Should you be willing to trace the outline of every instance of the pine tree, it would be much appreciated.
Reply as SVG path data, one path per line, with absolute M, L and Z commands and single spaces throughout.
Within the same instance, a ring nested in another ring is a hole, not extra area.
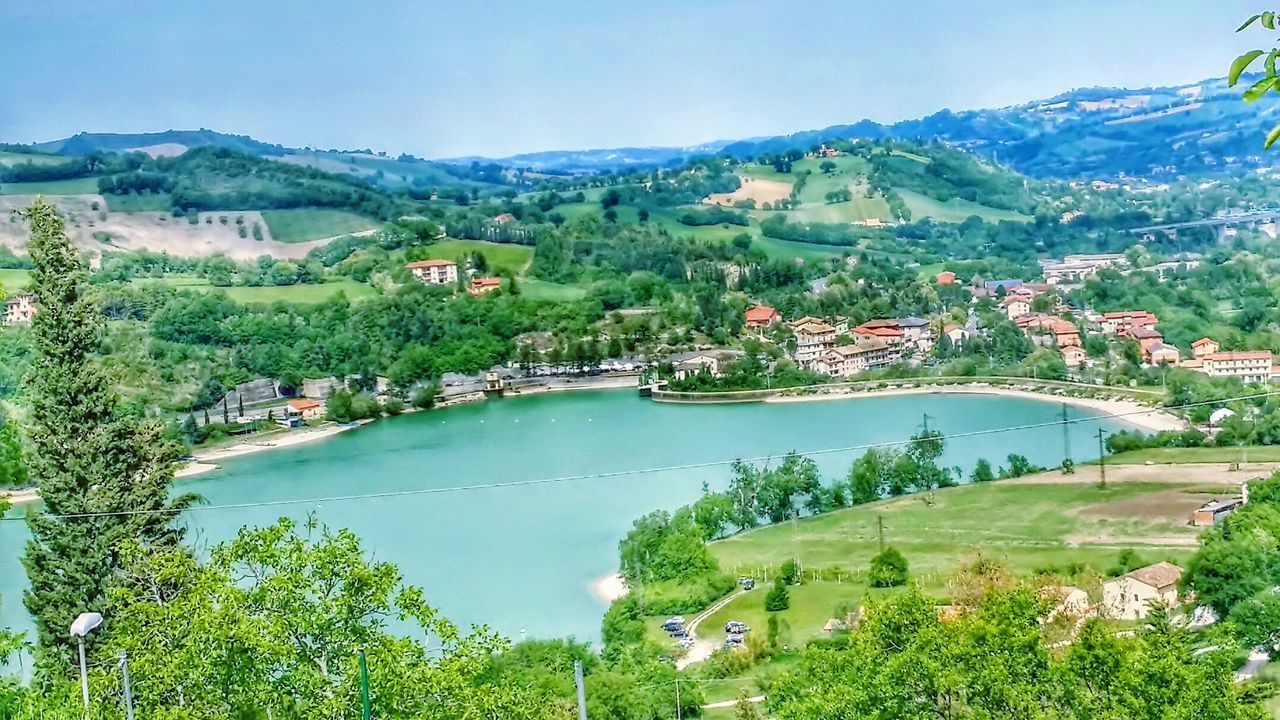
M 108 613 L 107 590 L 119 577 L 119 545 L 131 540 L 146 546 L 178 543 L 182 534 L 169 521 L 196 498 L 188 495 L 170 503 L 168 493 L 178 449 L 164 439 L 162 425 L 122 414 L 105 374 L 93 355 L 101 342 L 102 316 L 88 292 L 87 265 L 64 232 L 64 224 L 53 205 L 39 199 L 23 214 L 32 228 L 28 248 L 33 263 L 32 286 L 40 306 L 31 329 L 32 362 L 24 385 L 30 408 L 27 425 L 30 475 L 37 480 L 44 508 L 30 510 L 27 520 L 31 534 L 23 560 L 31 585 L 22 598 L 38 629 L 37 671 L 50 676 L 66 674 L 73 668 L 74 646 L 67 630 L 75 617 L 86 610 Z

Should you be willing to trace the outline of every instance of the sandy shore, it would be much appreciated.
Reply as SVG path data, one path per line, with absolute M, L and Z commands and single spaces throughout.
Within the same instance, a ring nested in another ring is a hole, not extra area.
M 603 602 L 607 603 L 611 603 L 623 597 L 628 594 L 629 589 L 621 575 L 615 574 L 597 580 L 592 586 L 592 591 L 595 596 Z
M 975 394 L 1022 398 L 1041 401 L 1060 402 L 1096 411 L 1100 416 L 1114 417 L 1150 432 L 1185 429 L 1187 425 L 1183 420 L 1164 410 L 1128 400 L 1109 400 L 1042 393 L 977 383 L 964 385 L 945 385 L 865 391 L 840 392 L 793 396 L 773 396 L 764 401 L 776 403 L 838 400 L 863 397 L 881 397 L 901 395 L 940 394 Z
M 195 455 L 196 465 L 214 464 L 217 460 L 312 442 L 320 440 L 354 428 L 352 425 L 335 425 L 331 424 L 315 428 L 293 432 L 284 433 L 259 442 L 246 442 L 202 452 Z
M 326 425 L 321 427 L 283 434 L 266 441 L 255 443 L 241 443 L 197 454 L 194 461 L 187 463 L 174 472 L 175 479 L 188 478 L 218 469 L 217 460 L 317 441 L 351 429 L 352 425 Z M 38 490 L 33 488 L 0 492 L 0 496 L 13 505 L 23 504 L 39 500 Z

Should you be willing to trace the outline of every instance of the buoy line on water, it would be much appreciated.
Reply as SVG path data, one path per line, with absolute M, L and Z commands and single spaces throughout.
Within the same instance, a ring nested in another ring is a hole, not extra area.
M 831 448 L 770 454 L 751 457 L 705 461 L 675 465 L 512 481 L 432 488 L 423 488 L 360 494 L 211 505 L 194 505 L 185 509 L 182 513 L 218 510 L 228 510 L 355 501 L 530 486 L 698 469 L 731 465 L 738 462 L 755 463 L 782 459 L 790 455 L 816 456 L 907 445 L 914 439 L 903 439 Z M 1266 398 L 1280 395 L 1280 389 L 1261 393 L 1130 411 L 1071 418 L 1007 427 L 943 434 L 938 437 L 944 441 L 1048 427 L 1052 427 L 1128 417 L 1238 401 Z M 80 519 L 161 514 L 175 514 L 169 510 L 146 509 L 89 513 L 45 514 L 41 517 L 63 519 Z M 3 517 L 0 522 L 25 521 L 24 517 Z

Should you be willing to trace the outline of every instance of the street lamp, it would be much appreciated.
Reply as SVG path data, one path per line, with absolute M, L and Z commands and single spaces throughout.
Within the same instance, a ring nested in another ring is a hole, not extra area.
M 103 616 L 96 612 L 86 612 L 80 614 L 73 622 L 70 628 L 71 635 L 77 638 L 78 643 L 80 674 L 83 701 L 85 709 L 89 709 L 89 696 L 85 650 L 85 637 L 103 623 Z

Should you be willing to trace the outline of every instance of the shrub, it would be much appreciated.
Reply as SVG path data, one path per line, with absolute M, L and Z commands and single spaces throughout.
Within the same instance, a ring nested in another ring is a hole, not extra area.
M 646 615 L 662 615 L 691 614 L 702 610 L 734 590 L 736 582 L 732 577 L 717 572 L 705 575 L 677 580 L 647 582 L 637 590 L 636 595 Z
M 782 576 L 780 574 L 775 580 L 774 585 L 765 598 L 765 609 L 770 612 L 778 612 L 789 608 L 789 592 Z
M 905 584 L 908 578 L 908 563 L 904 556 L 894 548 L 890 547 L 885 549 L 872 558 L 870 565 L 869 579 L 873 587 L 884 588 L 897 586 Z
M 780 571 L 780 575 L 785 584 L 790 585 L 794 585 L 800 583 L 800 569 L 798 564 L 794 559 L 790 559 L 781 565 Z

